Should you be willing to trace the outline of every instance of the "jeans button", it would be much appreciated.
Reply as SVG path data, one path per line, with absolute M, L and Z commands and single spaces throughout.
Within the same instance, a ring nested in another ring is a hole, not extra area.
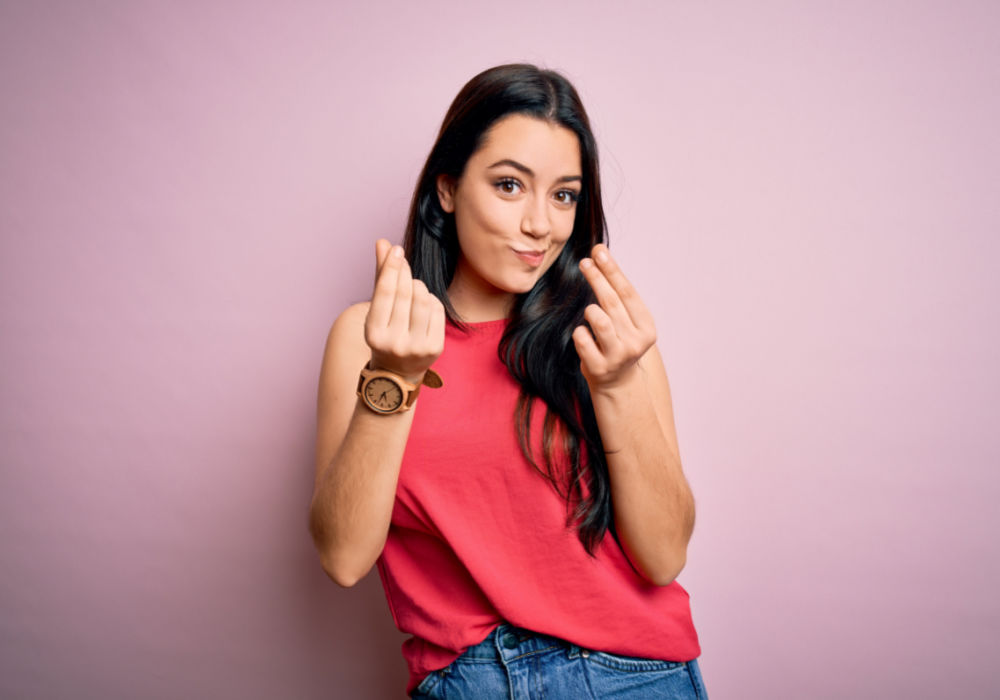
M 581 656 L 584 658 L 589 658 L 590 654 L 590 651 L 586 649 L 582 649 L 584 650 L 581 650 Z
M 509 649 L 517 648 L 518 642 L 517 637 L 513 633 L 507 632 L 502 636 L 501 641 L 504 646 Z

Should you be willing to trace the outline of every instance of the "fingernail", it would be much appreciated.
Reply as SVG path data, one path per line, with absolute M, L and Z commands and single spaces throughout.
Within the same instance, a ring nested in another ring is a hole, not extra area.
M 399 246 L 394 246 L 392 250 L 392 255 L 397 258 L 403 257 L 403 249 Z
M 603 263 L 607 261 L 608 257 L 607 253 L 603 248 L 599 248 L 596 253 L 595 257 L 599 262 Z
M 588 269 L 593 266 L 593 261 L 588 258 L 583 258 L 580 262 L 580 267 L 583 269 Z

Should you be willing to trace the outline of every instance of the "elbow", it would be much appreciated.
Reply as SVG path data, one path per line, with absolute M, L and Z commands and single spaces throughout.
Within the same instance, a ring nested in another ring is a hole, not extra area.
M 320 560 L 321 566 L 326 575 L 338 585 L 344 588 L 351 588 L 367 575 L 371 567 L 360 569 L 356 566 L 347 565 L 339 557 L 335 557 L 331 551 L 327 548 L 318 547 L 320 554 Z
M 320 561 L 322 569 L 333 582 L 344 588 L 351 588 L 368 575 L 374 563 L 369 561 L 367 565 L 359 564 L 357 559 L 346 558 L 346 553 L 337 553 L 330 547 L 316 545 L 320 555 Z
M 693 528 L 693 518 L 687 531 L 687 535 L 682 542 L 677 542 L 671 547 L 666 557 L 654 571 L 655 575 L 648 577 L 651 582 L 658 586 L 667 586 L 674 582 L 686 565 L 687 551 L 687 544 L 690 540 L 691 532 Z
M 673 583 L 679 575 L 684 566 L 682 564 L 680 567 L 665 573 L 662 573 L 653 579 L 653 583 L 658 586 L 667 586 Z
M 671 559 L 669 564 L 651 572 L 646 578 L 653 584 L 660 587 L 667 586 L 674 582 L 681 572 L 686 564 L 686 553 L 682 551 L 676 554 Z
M 641 553 L 630 547 L 624 539 L 621 544 L 625 554 L 634 571 L 642 578 L 651 584 L 657 586 L 667 586 L 674 582 L 686 564 L 686 546 L 675 546 L 665 547 L 654 554 L 650 552 Z
M 315 519 L 310 518 L 309 528 L 315 548 L 318 552 L 321 566 L 325 574 L 338 585 L 345 588 L 353 587 L 367 574 L 367 570 L 359 573 L 351 567 L 345 566 L 340 557 L 336 556 L 323 534 Z
M 351 588 L 359 582 L 363 576 L 359 576 L 336 569 L 324 563 L 322 568 L 328 577 L 338 585 L 344 588 Z

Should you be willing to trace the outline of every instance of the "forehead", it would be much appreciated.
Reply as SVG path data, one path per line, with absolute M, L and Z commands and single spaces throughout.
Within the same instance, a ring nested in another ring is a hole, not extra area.
M 470 159 L 470 165 L 474 162 L 477 167 L 487 167 L 499 160 L 510 159 L 528 167 L 540 177 L 548 176 L 559 177 L 570 175 L 581 175 L 581 161 L 579 141 L 575 133 L 563 126 L 544 120 L 519 114 L 505 117 L 494 124 L 486 133 L 483 143 Z

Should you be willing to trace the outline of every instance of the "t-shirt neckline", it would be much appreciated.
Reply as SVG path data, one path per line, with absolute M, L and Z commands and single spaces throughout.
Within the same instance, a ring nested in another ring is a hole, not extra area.
M 510 319 L 508 318 L 502 318 L 493 320 L 473 322 L 465 322 L 464 326 L 473 332 L 486 332 L 500 330 L 506 327 Z M 447 328 L 453 331 L 461 332 L 458 327 L 448 322 Z

